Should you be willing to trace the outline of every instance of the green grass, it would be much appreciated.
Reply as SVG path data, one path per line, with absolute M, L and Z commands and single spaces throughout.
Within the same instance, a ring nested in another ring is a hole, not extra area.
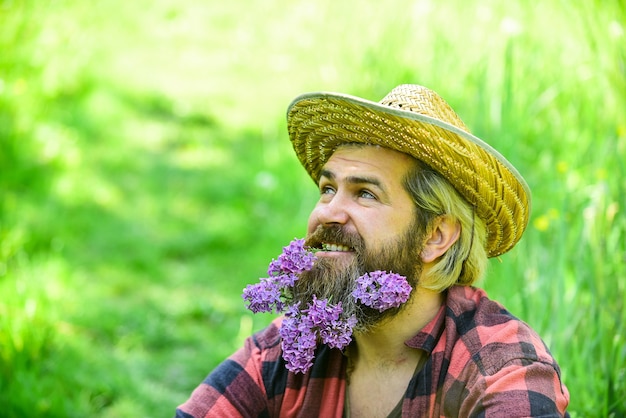
M 623 303 L 626 283 L 626 11 L 620 2 L 481 2 L 479 7 L 466 2 L 363 1 L 282 2 L 109 1 L 105 2 L 0 0 L 0 408 L 4 417 L 171 416 L 175 408 L 219 361 L 236 349 L 246 335 L 268 323 L 270 316 L 250 316 L 240 298 L 241 288 L 265 274 L 267 264 L 291 238 L 302 236 L 317 192 L 293 156 L 285 133 L 284 112 L 292 97 L 310 90 L 337 90 L 377 100 L 399 83 L 415 81 L 442 93 L 472 130 L 506 155 L 525 176 L 534 193 L 530 227 L 518 246 L 492 263 L 482 287 L 541 333 L 559 362 L 572 397 L 571 410 L 575 417 L 626 416 L 626 310 Z

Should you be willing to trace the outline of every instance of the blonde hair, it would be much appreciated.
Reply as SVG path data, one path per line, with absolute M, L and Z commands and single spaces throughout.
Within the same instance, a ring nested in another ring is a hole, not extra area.
M 464 199 L 446 179 L 417 159 L 416 165 L 407 175 L 404 180 L 404 185 L 416 205 L 417 223 L 426 226 L 426 231 L 430 231 L 433 222 L 437 217 L 448 215 L 460 224 L 461 228 L 460 235 L 456 242 L 436 261 L 434 266 L 429 271 L 428 276 L 420 278 L 420 285 L 424 288 L 441 292 L 454 285 L 471 285 L 482 277 L 486 268 L 488 259 L 485 247 L 487 233 L 485 223 L 475 213 L 475 208 Z

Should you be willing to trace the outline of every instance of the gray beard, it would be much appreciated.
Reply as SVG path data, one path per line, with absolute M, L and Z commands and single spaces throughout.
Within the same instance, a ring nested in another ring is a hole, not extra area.
M 385 245 L 383 250 L 374 252 L 367 251 L 360 237 L 346 235 L 339 226 L 325 228 L 320 226 L 307 240 L 307 245 L 313 246 L 323 242 L 331 242 L 345 245 L 354 249 L 355 256 L 348 265 L 328 258 L 318 258 L 311 270 L 303 272 L 295 283 L 291 296 L 292 302 L 300 302 L 302 307 L 306 307 L 315 296 L 319 299 L 326 299 L 333 304 L 341 303 L 343 310 L 342 318 L 348 318 L 354 315 L 357 319 L 357 324 L 354 329 L 355 332 L 366 332 L 388 319 L 398 314 L 404 307 L 391 308 L 382 312 L 363 305 L 353 299 L 352 294 L 356 286 L 356 279 L 366 273 L 378 270 L 396 273 L 405 276 L 410 285 L 415 289 L 422 269 L 419 247 L 422 242 L 423 233 L 419 233 L 413 224 L 401 239 L 391 245 Z

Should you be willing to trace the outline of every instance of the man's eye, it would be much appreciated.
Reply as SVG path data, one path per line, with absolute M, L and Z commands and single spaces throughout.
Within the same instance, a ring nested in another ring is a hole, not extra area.
M 359 192 L 359 197 L 367 199 L 376 199 L 376 197 L 374 194 L 367 190 L 363 190 Z
M 333 188 L 329 186 L 321 186 L 320 189 L 320 194 L 334 194 L 335 192 L 334 188 Z

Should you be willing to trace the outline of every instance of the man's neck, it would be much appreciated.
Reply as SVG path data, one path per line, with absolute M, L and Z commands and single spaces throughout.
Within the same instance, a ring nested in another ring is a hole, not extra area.
M 355 334 L 355 344 L 350 346 L 348 352 L 348 372 L 347 401 L 350 417 L 383 417 L 388 415 L 400 401 L 411 379 L 426 356 L 425 352 L 408 347 L 405 342 L 417 333 L 435 317 L 443 301 L 443 295 L 417 288 L 408 303 L 398 314 L 368 332 Z
M 435 317 L 444 301 L 444 294 L 417 287 L 405 307 L 397 314 L 367 332 L 354 334 L 356 346 L 350 353 L 356 356 L 352 360 L 363 365 L 367 364 L 372 366 L 377 365 L 397 366 L 415 356 L 415 350 L 408 347 L 405 342 L 415 335 Z

